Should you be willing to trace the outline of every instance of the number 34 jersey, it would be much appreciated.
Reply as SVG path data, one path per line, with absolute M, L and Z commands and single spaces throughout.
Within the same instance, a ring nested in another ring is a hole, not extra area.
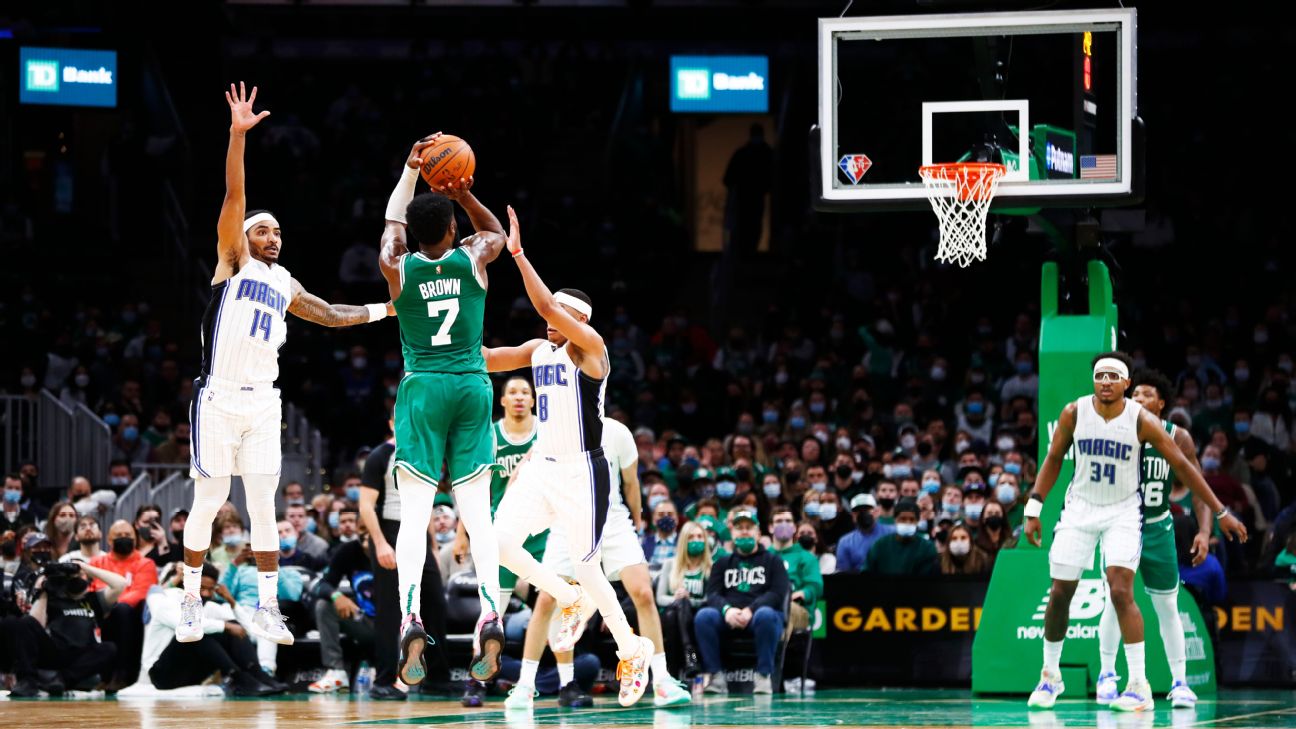
M 1125 399 L 1123 412 L 1108 422 L 1094 408 L 1094 396 L 1090 395 L 1076 400 L 1077 418 L 1073 438 L 1075 469 L 1067 497 L 1077 497 L 1096 505 L 1118 504 L 1139 491 L 1141 482 L 1140 470 L 1142 449 L 1137 432 L 1138 419 L 1142 410 L 1141 405 L 1130 399 Z
M 292 297 L 291 275 L 284 267 L 251 259 L 235 275 L 213 287 L 211 298 L 202 320 L 202 375 L 241 385 L 273 384 L 278 374 L 278 352 L 286 339 L 286 313 Z
M 399 322 L 405 371 L 462 374 L 486 373 L 485 363 L 481 353 L 485 304 L 487 294 L 485 281 L 476 261 L 468 250 L 459 245 L 434 260 L 420 252 L 408 253 L 400 258 L 401 294 L 394 304 Z

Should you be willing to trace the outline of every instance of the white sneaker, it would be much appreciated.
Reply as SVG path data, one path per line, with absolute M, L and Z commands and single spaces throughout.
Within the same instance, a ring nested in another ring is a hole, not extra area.
M 659 708 L 684 705 L 691 703 L 691 695 L 679 682 L 670 677 L 653 679 L 654 695 L 654 706 Z
M 1105 672 L 1100 674 L 1097 681 L 1096 700 L 1099 705 L 1107 706 L 1116 700 L 1120 694 L 1118 683 L 1119 677 L 1113 672 Z
M 621 706 L 628 707 L 636 703 L 642 696 L 647 689 L 649 668 L 655 649 L 652 640 L 642 636 L 636 638 L 639 645 L 638 651 L 630 657 L 619 661 L 616 675 L 620 682 L 620 687 L 618 700 Z
M 772 685 L 771 676 L 758 673 L 755 673 L 753 683 L 753 694 L 772 694 Z
M 256 637 L 282 645 L 292 645 L 295 639 L 285 624 L 285 619 L 280 612 L 277 599 L 272 599 L 259 606 L 253 618 L 249 631 Z
M 1041 672 L 1041 680 L 1028 699 L 1028 707 L 1047 709 L 1053 707 L 1058 697 L 1063 693 L 1065 688 L 1060 674 L 1053 673 L 1044 668 Z
M 201 599 L 185 592 L 181 601 L 181 618 L 176 627 L 176 638 L 178 642 L 186 643 L 200 641 L 203 636 L 203 621 L 204 617 L 203 606 Z
M 349 678 L 347 672 L 341 669 L 328 669 L 323 676 L 309 685 L 308 690 L 313 693 L 323 694 L 349 690 Z
M 592 600 L 588 598 L 584 590 L 578 585 L 573 585 L 578 593 L 576 601 L 559 611 L 559 625 L 556 635 L 552 636 L 550 647 L 555 653 L 572 651 L 583 634 L 587 623 L 593 612 Z
M 505 709 L 511 711 L 526 711 L 531 712 L 534 708 L 534 700 L 538 693 L 533 687 L 525 686 L 519 684 L 510 689 L 509 694 L 504 703 Z
M 1129 681 L 1126 690 L 1110 705 L 1114 710 L 1135 712 L 1150 711 L 1154 709 L 1154 702 L 1149 683 L 1145 679 L 1138 681 Z
M 1172 708 L 1195 708 L 1197 701 L 1197 697 L 1194 691 L 1183 681 L 1175 680 L 1167 697 L 1172 703 Z

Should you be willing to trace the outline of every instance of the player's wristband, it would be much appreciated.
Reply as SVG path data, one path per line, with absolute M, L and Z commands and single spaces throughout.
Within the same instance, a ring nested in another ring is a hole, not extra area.
M 387 308 L 386 304 L 365 304 L 366 308 L 368 309 L 369 317 L 368 321 L 373 322 L 387 317 Z
M 518 256 L 522 255 L 523 251 L 523 249 L 519 248 L 516 252 L 512 253 L 511 256 L 516 259 Z
M 1032 494 L 1024 506 L 1023 515 L 1027 518 L 1038 518 L 1042 512 L 1043 503 L 1036 494 Z
M 1220 511 L 1215 513 L 1214 516 L 1215 521 L 1217 522 L 1221 520 L 1226 516 L 1230 514 L 1229 508 L 1225 507 Z
M 344 595 L 339 591 L 333 593 L 330 597 L 331 603 L 335 603 Z

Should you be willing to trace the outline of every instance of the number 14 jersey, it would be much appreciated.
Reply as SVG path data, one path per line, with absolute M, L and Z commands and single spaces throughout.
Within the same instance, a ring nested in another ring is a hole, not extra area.
M 278 352 L 286 339 L 286 313 L 292 297 L 291 275 L 285 267 L 251 259 L 236 274 L 212 287 L 212 296 L 202 319 L 201 331 L 202 353 L 202 375 L 241 385 L 273 384 L 278 374 Z

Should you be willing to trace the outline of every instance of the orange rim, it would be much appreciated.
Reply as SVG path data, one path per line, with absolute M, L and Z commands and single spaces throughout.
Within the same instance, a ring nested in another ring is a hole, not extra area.
M 959 199 L 964 200 L 974 199 L 981 200 L 989 199 L 993 195 L 992 186 L 979 184 L 985 176 L 1000 178 L 1008 172 L 1005 165 L 993 163 L 943 163 L 920 166 L 920 174 L 925 180 L 932 179 L 954 181 Z

